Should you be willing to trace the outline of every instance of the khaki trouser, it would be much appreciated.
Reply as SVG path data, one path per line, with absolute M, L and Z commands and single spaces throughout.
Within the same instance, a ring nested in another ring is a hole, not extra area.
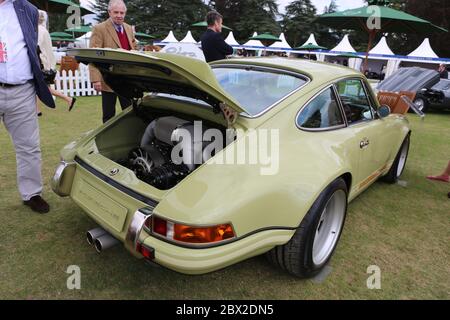
M 41 161 L 41 156 L 39 130 L 36 109 L 36 94 L 34 85 L 31 81 L 25 84 L 12 87 L 0 87 L 0 123 L 2 119 L 6 128 L 10 135 L 14 145 L 16 153 L 17 173 L 17 180 L 19 191 L 24 201 L 30 200 L 33 196 L 41 194 L 42 190 Z M 0 149 L 4 147 L 0 146 Z

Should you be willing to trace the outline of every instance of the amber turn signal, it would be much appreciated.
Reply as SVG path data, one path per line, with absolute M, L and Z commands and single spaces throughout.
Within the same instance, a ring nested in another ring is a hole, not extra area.
M 197 227 L 175 224 L 174 227 L 174 240 L 183 242 L 192 243 L 212 243 L 226 240 L 234 237 L 234 233 L 231 224 L 226 224 L 208 227 Z
M 165 238 L 174 242 L 180 242 L 192 244 L 207 244 L 221 242 L 235 237 L 235 233 L 231 224 L 223 224 L 212 226 L 193 226 L 185 225 L 168 221 L 160 217 L 153 216 L 151 220 L 151 225 L 147 223 L 147 228 L 154 234 Z

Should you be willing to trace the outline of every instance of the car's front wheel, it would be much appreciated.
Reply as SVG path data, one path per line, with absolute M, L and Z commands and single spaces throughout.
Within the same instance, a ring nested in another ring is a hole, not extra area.
M 302 221 L 299 227 L 289 242 L 284 245 L 275 247 L 267 253 L 268 259 L 275 265 L 298 277 L 305 278 L 311 277 L 317 274 L 327 263 L 330 259 L 335 249 L 341 234 L 346 216 L 347 206 L 347 185 L 343 179 L 339 178 L 329 185 L 319 196 Z
M 419 97 L 414 100 L 415 107 L 416 106 L 421 112 L 425 113 L 427 111 L 428 107 L 428 102 L 425 98 L 421 97 Z

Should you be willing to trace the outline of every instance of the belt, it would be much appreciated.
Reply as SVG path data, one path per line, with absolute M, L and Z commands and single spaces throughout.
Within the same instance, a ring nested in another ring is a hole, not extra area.
M 28 83 L 32 81 L 30 80 L 22 84 L 12 84 L 4 83 L 0 82 L 0 87 L 3 88 L 9 88 L 23 85 Z

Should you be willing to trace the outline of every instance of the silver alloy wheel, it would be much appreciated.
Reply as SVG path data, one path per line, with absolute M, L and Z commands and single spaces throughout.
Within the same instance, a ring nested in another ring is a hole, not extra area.
M 420 98 L 417 98 L 414 102 L 414 103 L 419 110 L 422 111 L 423 111 L 424 107 L 425 107 L 425 103 L 424 99 Z
M 316 265 L 321 265 L 327 260 L 332 253 L 333 250 L 341 232 L 345 216 L 346 206 L 346 193 L 342 190 L 337 190 L 331 197 L 327 203 L 323 211 L 318 224 L 314 238 L 312 254 L 313 262 Z
M 408 154 L 408 147 L 409 147 L 407 143 L 404 143 L 401 150 L 399 161 L 397 168 L 397 179 L 401 175 L 404 169 L 406 162 Z

